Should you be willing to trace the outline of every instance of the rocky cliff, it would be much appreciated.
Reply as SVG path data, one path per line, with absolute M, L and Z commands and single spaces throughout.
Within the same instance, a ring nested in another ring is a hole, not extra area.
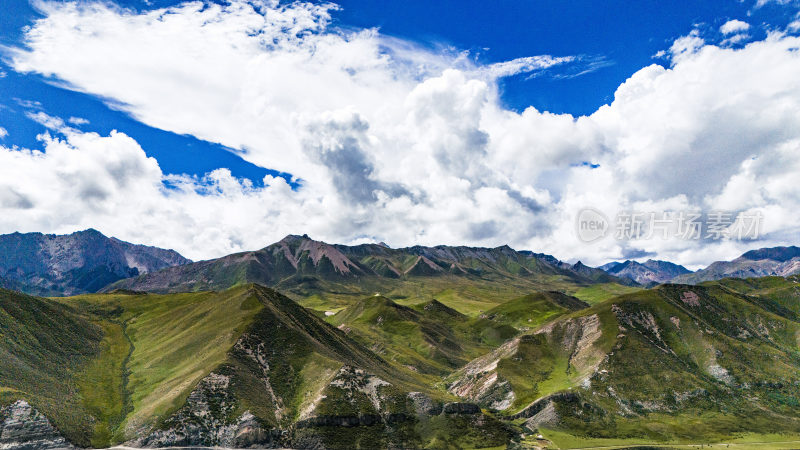
M 46 418 L 24 400 L 20 400 L 0 410 L 0 449 L 7 450 L 39 450 L 73 448 Z

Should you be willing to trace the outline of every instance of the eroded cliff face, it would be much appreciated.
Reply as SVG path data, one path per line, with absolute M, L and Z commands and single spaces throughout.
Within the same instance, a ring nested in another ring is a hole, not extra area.
M 528 360 L 540 370 L 546 372 L 551 370 L 542 361 L 561 358 L 565 361 L 570 382 L 583 386 L 596 371 L 604 356 L 603 352 L 594 345 L 602 335 L 598 316 L 594 314 L 588 316 L 572 318 L 545 326 L 531 334 L 512 339 L 494 351 L 474 360 L 457 372 L 448 387 L 450 393 L 497 411 L 511 411 L 513 406 L 526 406 L 517 404 L 517 394 L 512 385 L 498 368 L 503 360 L 512 360 L 518 362 Z
M 52 425 L 47 418 L 22 399 L 0 410 L 0 450 L 39 450 L 73 448 L 66 440 Z
M 420 392 L 407 393 L 397 389 L 389 383 L 361 369 L 344 365 L 318 394 L 318 400 L 287 426 L 273 426 L 246 410 L 242 412 L 242 405 L 231 386 L 237 381 L 232 376 L 213 372 L 203 379 L 188 397 L 185 405 L 162 424 L 160 429 L 144 432 L 144 436 L 127 442 L 125 446 L 147 448 L 203 446 L 207 447 L 250 448 L 308 448 L 323 449 L 350 448 L 355 445 L 367 448 L 397 448 L 423 446 L 427 438 L 419 434 L 418 425 L 424 424 L 462 421 L 477 430 L 498 425 L 484 416 L 477 405 L 470 403 L 441 403 Z M 488 434 L 492 437 L 497 431 L 492 429 Z
M 216 373 L 211 373 L 203 379 L 189 396 L 185 405 L 165 422 L 165 427 L 127 443 L 131 446 L 151 448 L 185 446 L 215 446 L 233 448 L 246 448 L 257 445 L 261 447 L 276 445 L 280 434 L 264 428 L 259 420 L 248 411 L 237 414 L 238 402 L 230 388 L 231 380 L 229 376 Z

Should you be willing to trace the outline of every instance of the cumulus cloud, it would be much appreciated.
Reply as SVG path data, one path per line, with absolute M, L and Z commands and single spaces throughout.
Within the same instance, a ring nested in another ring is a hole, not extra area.
M 748 23 L 737 19 L 733 19 L 726 22 L 720 28 L 720 32 L 726 35 L 748 31 L 750 27 Z
M 140 13 L 94 2 L 41 2 L 43 16 L 25 34 L 25 45 L 9 55 L 14 70 L 49 75 L 60 85 L 99 96 L 148 125 L 226 145 L 254 164 L 290 173 L 301 181 L 294 191 L 283 179 L 268 177 L 259 189 L 221 169 L 196 179 L 163 173 L 130 137 L 118 132 L 105 136 L 81 132 L 43 113 L 30 114 L 52 131 L 43 137 L 42 152 L 4 148 L 0 153 L 0 171 L 14 175 L 0 180 L 0 232 L 23 228 L 58 232 L 91 226 L 124 239 L 173 247 L 193 258 L 211 257 L 238 250 L 258 248 L 291 232 L 342 243 L 377 239 L 393 245 L 438 244 L 513 245 L 597 264 L 628 255 L 656 255 L 695 267 L 717 258 L 731 258 L 754 244 L 734 241 L 708 242 L 652 239 L 626 242 L 607 239 L 587 246 L 575 234 L 575 215 L 588 205 L 612 217 L 622 210 L 763 210 L 769 234 L 758 244 L 788 243 L 800 213 L 800 199 L 792 181 L 800 136 L 800 38 L 777 33 L 738 48 L 710 45 L 696 31 L 676 40 L 668 50 L 669 68 L 654 64 L 637 71 L 615 91 L 614 101 L 586 117 L 547 113 L 531 107 L 519 113 L 505 109 L 498 97 L 498 78 L 577 62 L 569 57 L 539 56 L 482 66 L 462 52 L 428 49 L 369 30 L 344 31 L 330 27 L 331 5 L 254 3 L 236 0 L 224 5 L 195 2 Z

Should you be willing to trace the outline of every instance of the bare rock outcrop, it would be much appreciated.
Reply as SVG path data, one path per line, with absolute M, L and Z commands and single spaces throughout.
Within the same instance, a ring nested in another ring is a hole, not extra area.
M 253 414 L 245 412 L 238 417 L 233 417 L 237 404 L 236 399 L 230 389 L 230 377 L 221 374 L 211 373 L 203 379 L 189 396 L 184 407 L 167 420 L 165 427 L 127 444 L 136 447 L 154 448 L 182 446 L 214 446 L 236 448 L 246 448 L 256 446 L 264 448 L 277 443 L 280 433 L 265 429 Z
M 73 448 L 44 415 L 39 412 L 24 400 L 20 400 L 0 410 L 0 450 L 40 450 Z

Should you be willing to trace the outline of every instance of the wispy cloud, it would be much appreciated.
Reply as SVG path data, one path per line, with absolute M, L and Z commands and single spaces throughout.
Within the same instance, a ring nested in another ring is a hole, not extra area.
M 41 109 L 42 107 L 41 102 L 32 100 L 25 99 L 21 99 L 16 97 L 12 98 L 15 103 L 24 108 L 29 109 Z
M 26 117 L 42 125 L 49 130 L 58 131 L 66 130 L 68 128 L 65 123 L 63 119 L 46 114 L 45 112 L 40 111 L 38 112 L 26 112 Z
M 89 124 L 91 122 L 90 121 L 84 118 L 78 117 L 69 117 L 66 121 L 70 123 L 77 126 Z
M 755 4 L 754 8 L 758 9 L 772 3 L 778 5 L 785 5 L 798 3 L 797 0 L 757 0 L 756 4 Z
M 549 55 L 540 55 L 538 56 L 522 57 L 508 61 L 492 64 L 482 68 L 483 72 L 494 78 L 508 77 L 525 73 L 529 73 L 544 70 L 559 65 L 561 65 L 575 61 L 575 56 L 556 57 Z
M 603 56 L 592 56 L 583 55 L 576 57 L 574 63 L 564 67 L 564 70 L 560 73 L 551 74 L 553 79 L 571 79 L 595 72 L 606 67 L 614 66 L 615 62 Z

